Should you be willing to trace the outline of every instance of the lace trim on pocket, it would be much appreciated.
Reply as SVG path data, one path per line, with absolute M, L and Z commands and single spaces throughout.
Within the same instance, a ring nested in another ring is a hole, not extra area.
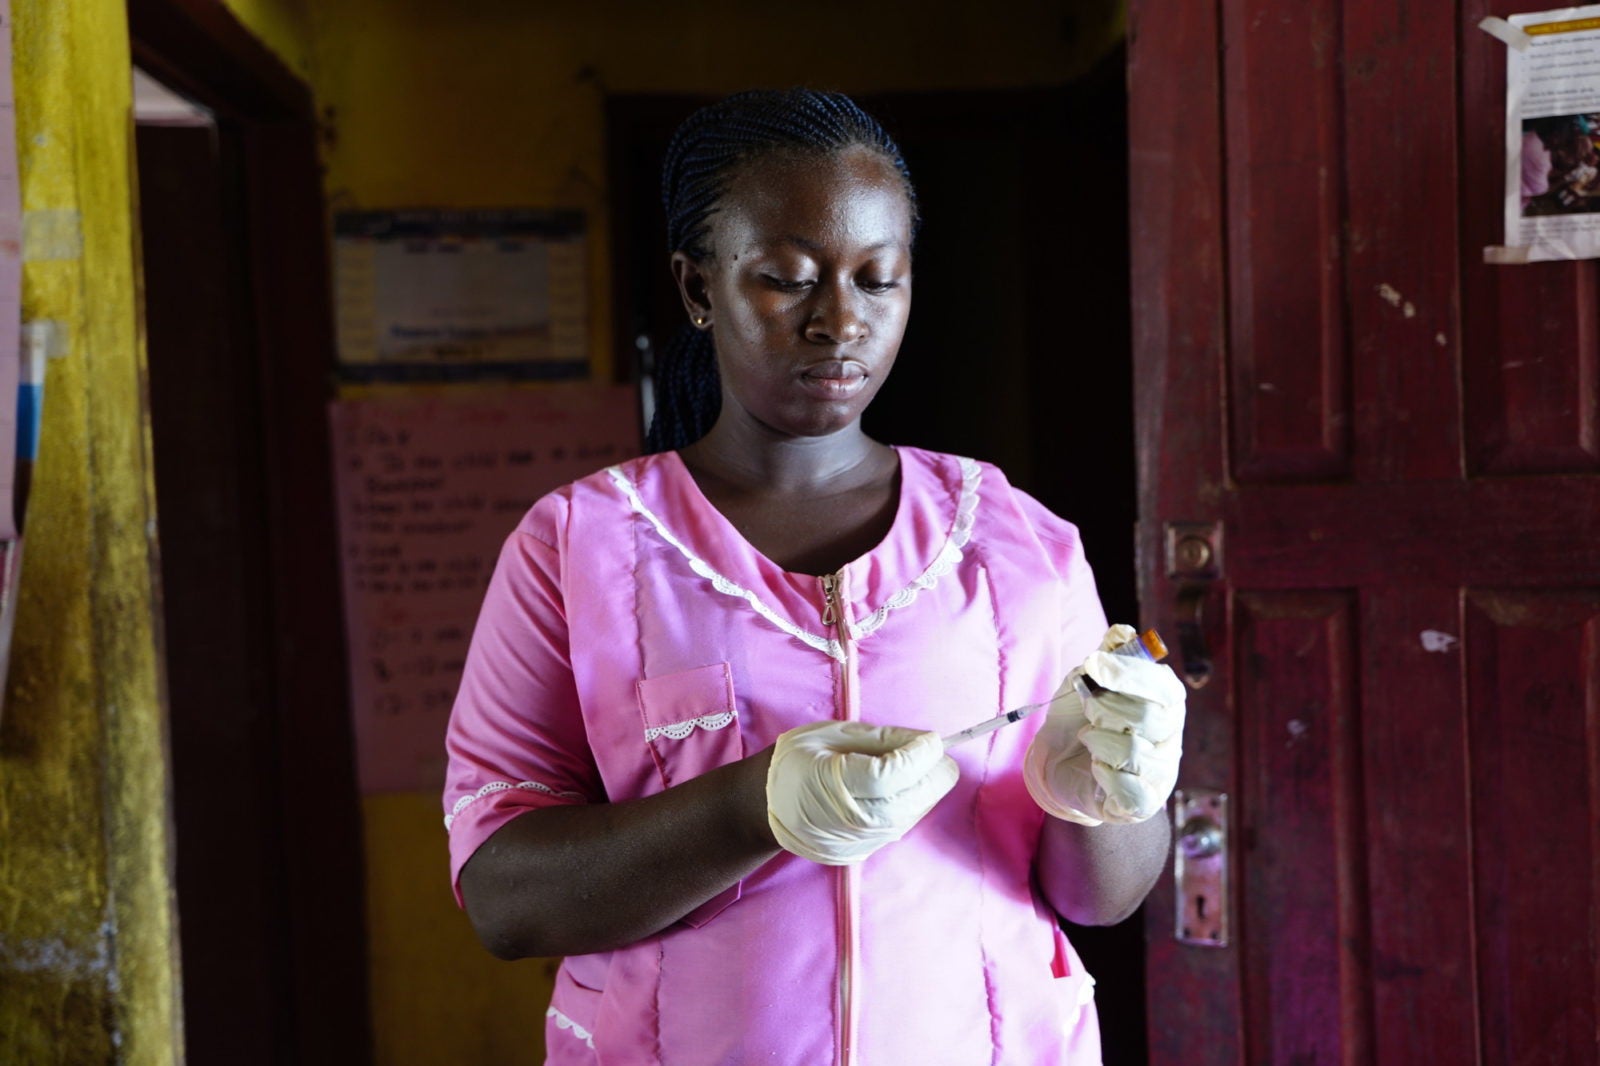
M 677 740 L 686 739 L 696 728 L 713 731 L 725 728 L 735 720 L 737 712 L 730 711 L 710 714 L 668 725 L 645 728 L 644 735 L 646 742 L 651 742 L 662 736 Z
M 474 803 L 492 794 L 512 789 L 519 789 L 539 792 L 560 798 L 581 800 L 586 798 L 579 793 L 568 791 L 558 791 L 539 782 L 527 781 L 515 783 L 504 781 L 493 781 L 483 786 L 474 793 L 457 799 L 450 813 L 444 817 L 444 827 L 449 830 L 458 816 Z
M 549 1007 L 547 1011 L 547 1017 L 554 1020 L 558 1028 L 569 1031 L 576 1037 L 584 1042 L 590 1049 L 594 1049 L 594 1045 L 591 1032 L 554 1007 Z

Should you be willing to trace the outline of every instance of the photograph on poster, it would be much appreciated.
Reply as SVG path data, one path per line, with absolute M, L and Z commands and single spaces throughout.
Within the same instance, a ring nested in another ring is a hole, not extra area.
M 1521 154 L 1521 211 L 1524 216 L 1600 213 L 1600 150 L 1596 147 L 1600 134 L 1600 112 L 1526 119 L 1523 123 Z
M 1488 261 L 1506 263 L 1600 257 L 1600 4 L 1515 15 L 1483 27 L 1507 44 L 1505 247 L 1485 250 Z

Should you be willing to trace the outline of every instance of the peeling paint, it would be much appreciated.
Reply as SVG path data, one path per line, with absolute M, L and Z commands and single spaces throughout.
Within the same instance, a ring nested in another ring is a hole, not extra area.
M 114 983 L 115 972 L 111 957 L 109 938 L 103 935 L 88 949 L 77 946 L 60 937 L 7 939 L 0 936 L 0 971 L 18 974 L 50 973 L 73 979 L 104 978 L 108 985 Z
M 1438 630 L 1428 629 L 1420 632 L 1420 640 L 1422 648 L 1426 651 L 1432 653 L 1447 653 L 1453 650 L 1459 639 L 1453 635 Z
M 38 209 L 24 212 L 22 223 L 22 258 L 24 262 L 41 262 L 79 259 L 83 253 L 82 221 L 79 211 L 68 209 Z
M 1397 308 L 1402 304 L 1403 298 L 1400 292 L 1389 284 L 1385 282 L 1379 284 L 1376 288 L 1376 292 L 1384 301 Z

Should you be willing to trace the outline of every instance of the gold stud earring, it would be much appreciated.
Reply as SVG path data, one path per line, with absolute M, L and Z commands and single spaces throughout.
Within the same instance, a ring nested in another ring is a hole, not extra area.
M 708 318 L 703 315 L 695 315 L 692 320 L 696 327 L 703 327 L 708 323 Z

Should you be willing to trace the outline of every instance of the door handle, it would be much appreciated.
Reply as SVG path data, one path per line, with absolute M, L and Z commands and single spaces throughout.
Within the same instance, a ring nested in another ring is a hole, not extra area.
M 1180 585 L 1176 613 L 1181 675 L 1190 688 L 1199 689 L 1209 681 L 1212 674 L 1212 662 L 1205 638 L 1203 624 L 1203 611 L 1207 590 L 1206 585 Z
M 1176 621 L 1181 675 L 1192 689 L 1202 688 L 1213 674 L 1212 658 L 1207 645 L 1204 626 L 1204 606 L 1211 587 L 1222 575 L 1222 523 L 1170 522 L 1165 525 L 1167 576 L 1177 583 Z
M 1229 902 L 1228 881 L 1230 825 L 1227 793 L 1205 789 L 1179 789 L 1174 794 L 1173 820 L 1176 843 L 1173 860 L 1176 889 L 1175 937 L 1180 943 L 1208 947 L 1226 947 L 1229 941 Z

